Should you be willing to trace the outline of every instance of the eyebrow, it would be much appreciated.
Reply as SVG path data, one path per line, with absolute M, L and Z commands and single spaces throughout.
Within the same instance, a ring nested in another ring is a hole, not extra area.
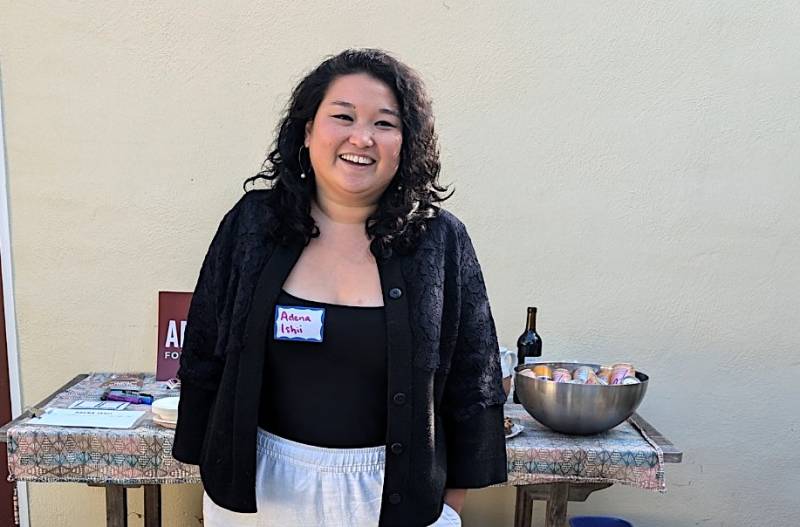
M 346 101 L 336 100 L 329 103 L 329 104 L 346 107 L 354 110 L 357 108 L 353 104 Z M 378 113 L 383 113 L 387 114 L 392 115 L 400 119 L 400 116 L 398 111 L 388 108 L 381 108 Z

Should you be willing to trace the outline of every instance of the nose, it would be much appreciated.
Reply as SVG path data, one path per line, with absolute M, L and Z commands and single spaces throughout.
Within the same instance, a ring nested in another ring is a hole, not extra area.
M 357 127 L 352 132 L 349 139 L 350 143 L 359 148 L 368 148 L 374 145 L 374 141 L 372 137 L 372 131 L 367 127 Z

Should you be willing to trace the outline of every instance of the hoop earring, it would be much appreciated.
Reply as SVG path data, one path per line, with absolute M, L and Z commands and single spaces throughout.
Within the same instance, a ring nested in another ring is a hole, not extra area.
M 300 168 L 301 171 L 300 176 L 301 179 L 306 179 L 307 175 L 305 170 L 302 165 L 301 155 L 304 148 L 308 148 L 304 145 L 302 145 L 299 150 L 298 155 L 298 164 Z

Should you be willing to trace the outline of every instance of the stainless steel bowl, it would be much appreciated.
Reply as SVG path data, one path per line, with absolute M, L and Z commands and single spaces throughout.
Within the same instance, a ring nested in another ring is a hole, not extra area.
M 545 364 L 553 368 L 566 368 L 571 371 L 580 366 L 587 365 L 599 370 L 600 365 L 588 363 L 556 362 L 539 362 L 532 364 L 520 365 L 515 368 L 515 389 L 523 406 L 532 417 L 553 430 L 566 434 L 583 435 L 595 434 L 614 428 L 633 414 L 646 393 L 649 377 L 644 373 L 637 371 L 636 376 L 641 382 L 639 384 L 610 386 L 561 383 L 533 378 L 518 374 L 521 370 L 533 368 L 536 364 Z

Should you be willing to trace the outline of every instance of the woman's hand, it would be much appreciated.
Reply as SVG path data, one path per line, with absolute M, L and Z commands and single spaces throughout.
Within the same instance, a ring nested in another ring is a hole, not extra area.
M 467 491 L 467 489 L 445 489 L 444 499 L 445 503 L 453 509 L 460 515 L 463 507 Z

